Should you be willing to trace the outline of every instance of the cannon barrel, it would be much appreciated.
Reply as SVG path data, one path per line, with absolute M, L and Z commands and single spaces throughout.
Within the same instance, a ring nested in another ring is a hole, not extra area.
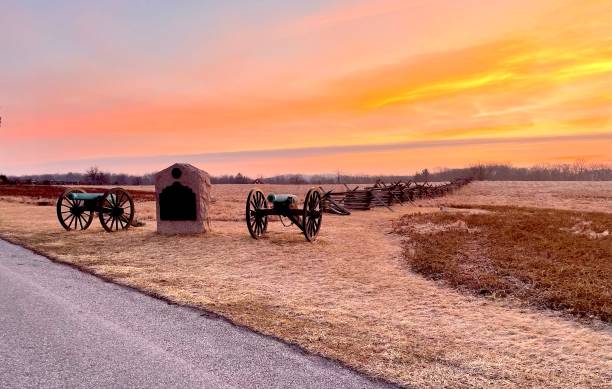
M 71 200 L 98 200 L 102 198 L 104 194 L 105 193 L 84 193 L 72 192 L 67 195 L 67 197 Z
M 267 195 L 267 200 L 272 203 L 283 203 L 292 204 L 297 203 L 297 198 L 295 195 L 291 194 L 275 194 L 271 193 Z

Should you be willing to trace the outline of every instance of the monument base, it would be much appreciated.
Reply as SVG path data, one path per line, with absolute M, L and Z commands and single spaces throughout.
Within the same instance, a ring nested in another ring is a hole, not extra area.
M 157 232 L 164 235 L 191 234 L 199 234 L 204 233 L 208 231 L 207 227 L 205 223 L 195 223 L 191 221 L 157 221 Z

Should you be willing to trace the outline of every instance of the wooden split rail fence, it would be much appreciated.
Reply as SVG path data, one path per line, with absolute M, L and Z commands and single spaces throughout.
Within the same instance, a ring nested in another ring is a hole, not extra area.
M 350 210 L 368 210 L 374 207 L 382 206 L 391 209 L 390 206 L 395 204 L 412 203 L 418 199 L 423 199 L 440 197 L 450 193 L 470 183 L 473 178 L 461 178 L 442 184 L 420 183 L 412 181 L 405 182 L 401 181 L 389 184 L 378 181 L 375 185 L 367 187 L 361 188 L 357 186 L 352 189 L 345 185 L 347 191 L 341 192 L 336 192 L 320 187 L 322 193 L 323 203 L 323 208 L 325 212 L 341 215 L 350 215 Z

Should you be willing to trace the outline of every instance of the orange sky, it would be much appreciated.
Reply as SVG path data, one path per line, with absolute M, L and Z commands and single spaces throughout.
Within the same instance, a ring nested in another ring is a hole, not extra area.
M 256 7 L 206 6 L 198 2 L 169 6 L 155 3 L 141 8 L 110 3 L 99 9 L 67 2 L 52 11 L 18 1 L 0 16 L 4 32 L 0 42 L 5 61 L 0 61 L 0 172 L 14 174 L 83 170 L 93 163 L 106 170 L 136 173 L 153 171 L 175 161 L 189 161 L 212 173 L 274 174 L 292 172 L 315 173 L 413 173 L 415 169 L 462 166 L 479 162 L 506 162 L 520 165 L 581 161 L 612 164 L 612 3 L 608 1 L 379 1 L 370 2 L 328 1 L 288 4 L 270 1 Z

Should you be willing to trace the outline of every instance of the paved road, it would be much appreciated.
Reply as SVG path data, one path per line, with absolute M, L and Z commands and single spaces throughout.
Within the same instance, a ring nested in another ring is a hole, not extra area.
M 57 264 L 20 247 L 0 240 L 0 388 L 52 387 L 142 387 L 267 388 L 271 387 L 286 388 L 365 388 L 385 386 L 327 360 L 307 354 L 273 339 L 236 327 L 221 319 L 208 317 L 199 311 L 169 304 L 124 287 L 107 282 L 64 265 Z

